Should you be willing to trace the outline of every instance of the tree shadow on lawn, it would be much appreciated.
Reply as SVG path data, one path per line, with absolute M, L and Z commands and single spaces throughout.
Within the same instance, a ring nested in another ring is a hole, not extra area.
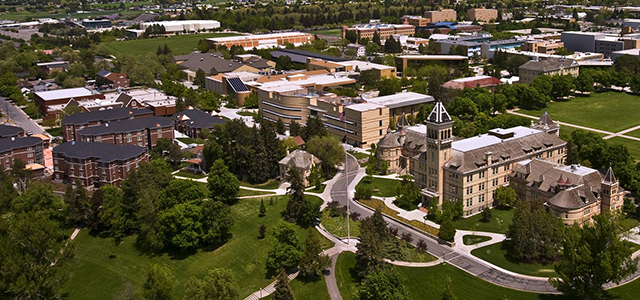
M 542 267 L 548 267 L 555 270 L 554 268 L 554 264 L 558 262 L 560 260 L 552 261 L 528 262 L 524 261 L 521 260 L 512 256 L 509 250 L 510 250 L 510 246 L 508 242 L 509 241 L 504 241 L 501 246 L 501 250 L 503 250 L 506 252 L 504 256 L 507 261 L 513 264 L 520 265 L 536 265 Z

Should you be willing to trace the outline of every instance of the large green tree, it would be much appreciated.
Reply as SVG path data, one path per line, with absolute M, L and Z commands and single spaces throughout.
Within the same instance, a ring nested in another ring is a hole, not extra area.
M 301 248 L 300 243 L 296 235 L 294 225 L 283 221 L 282 221 L 276 225 L 273 230 L 273 234 L 275 239 L 272 250 L 268 253 L 266 266 L 268 270 L 275 271 L 283 268 L 288 270 L 298 265 L 301 254 Z
M 308 152 L 312 154 L 321 160 L 322 167 L 325 174 L 329 172 L 330 169 L 333 169 L 336 165 L 344 160 L 345 156 L 344 148 L 341 145 L 339 139 L 334 136 L 330 136 L 320 136 L 311 138 L 306 144 L 306 148 Z
M 553 285 L 566 295 L 581 299 L 601 299 L 605 294 L 603 285 L 609 282 L 619 283 L 626 277 L 634 273 L 637 269 L 638 259 L 632 259 L 633 250 L 621 240 L 621 236 L 624 230 L 621 225 L 621 216 L 617 216 L 610 213 L 604 213 L 593 217 L 593 224 L 587 222 L 582 228 L 576 224 L 564 230 L 564 241 L 562 245 L 562 260 L 556 265 L 555 269 L 559 276 L 557 279 L 549 279 Z
M 400 276 L 393 268 L 388 267 L 384 268 L 377 268 L 367 274 L 361 284 L 357 294 L 357 299 L 364 300 L 376 300 L 380 299 L 391 300 L 402 300 L 409 299 L 408 292 L 404 285 Z
M 196 277 L 192 277 L 185 283 L 185 294 L 183 298 L 185 300 L 207 300 L 211 299 L 216 300 L 233 300 L 237 299 L 239 295 L 238 291 L 238 287 L 235 281 L 233 272 L 228 269 L 220 268 L 215 268 L 210 270 L 204 278 L 200 279 Z
M 315 279 L 320 277 L 325 269 L 330 266 L 331 262 L 330 258 L 322 253 L 322 247 L 321 242 L 317 235 L 312 231 L 315 229 L 309 229 L 309 231 L 304 250 L 302 254 L 299 266 L 300 273 L 303 277 Z
M 216 160 L 213 164 L 210 170 L 207 182 L 211 196 L 215 200 L 230 204 L 234 203 L 236 201 L 239 190 L 239 182 L 235 175 L 230 172 L 222 160 Z
M 493 204 L 494 206 L 503 208 L 509 206 L 513 206 L 518 198 L 516 191 L 512 188 L 505 186 L 501 186 L 496 189 L 495 194 L 494 202 Z
M 508 239 L 508 250 L 511 256 L 525 262 L 544 262 L 555 261 L 558 257 L 562 239 L 563 224 L 561 220 L 547 211 L 543 204 L 538 201 L 519 201 L 516 205 L 513 222 L 509 227 L 506 236 Z
M 175 278 L 170 268 L 166 266 L 158 264 L 152 264 L 147 270 L 147 276 L 143 286 L 143 295 L 146 300 L 169 300 L 173 298 L 174 294 Z

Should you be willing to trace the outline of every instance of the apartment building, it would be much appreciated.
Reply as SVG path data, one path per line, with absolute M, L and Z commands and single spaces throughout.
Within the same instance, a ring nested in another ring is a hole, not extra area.
M 373 39 L 375 33 L 377 32 L 381 40 L 384 40 L 388 38 L 393 35 L 415 35 L 415 26 L 407 24 L 389 24 L 375 23 L 373 24 L 367 24 L 355 25 L 352 27 L 342 26 L 342 38 L 345 38 L 346 32 L 350 31 L 354 31 L 357 36 L 357 40 L 359 41 L 364 38 Z
M 564 48 L 564 43 L 560 41 L 552 40 L 534 40 L 530 41 L 527 41 L 523 43 L 520 50 L 525 51 L 546 54 L 555 54 L 558 48 Z
M 622 209 L 624 202 L 624 192 L 610 167 L 605 174 L 594 169 L 579 165 L 563 165 L 550 161 L 539 159 L 531 159 L 518 162 L 515 167 L 514 171 L 510 176 L 510 185 L 517 193 L 520 199 L 527 201 L 537 200 L 547 203 L 552 212 L 563 221 L 564 225 L 571 225 L 577 223 L 581 225 L 592 220 L 592 217 L 606 211 L 618 211 Z
M 457 19 L 457 15 L 455 10 L 451 9 L 439 9 L 435 11 L 426 11 L 425 14 L 425 18 L 429 18 L 431 23 L 436 23 L 446 21 L 454 21 Z
M 226 46 L 229 50 L 233 45 L 241 46 L 246 50 L 250 50 L 254 48 L 261 49 L 266 49 L 274 47 L 283 47 L 287 44 L 292 44 L 295 46 L 300 46 L 306 43 L 310 43 L 314 40 L 314 36 L 308 33 L 296 32 L 283 32 L 281 33 L 277 33 L 253 35 L 226 37 L 210 38 L 206 39 L 209 45 L 213 49 L 217 49 L 222 46 Z
M 423 207 L 428 207 L 430 201 L 438 201 L 438 205 L 442 205 L 443 201 L 454 201 L 461 199 L 464 205 L 463 212 L 467 216 L 481 212 L 483 208 L 492 206 L 495 190 L 500 186 L 509 184 L 511 174 L 517 163 L 525 160 L 537 158 L 560 164 L 564 162 L 566 154 L 566 142 L 559 138 L 559 125 L 545 114 L 529 128 L 521 126 L 504 129 L 500 128 L 492 129 L 488 133 L 465 139 L 456 140 L 453 135 L 453 121 L 442 104 L 438 101 L 426 121 L 425 136 L 426 150 L 410 158 L 410 169 L 423 195 Z M 413 147 L 405 143 L 405 147 Z
M 174 140 L 174 126 L 171 119 L 164 117 L 147 117 L 145 118 L 124 120 L 106 123 L 96 126 L 89 127 L 78 131 L 80 137 L 80 141 L 89 142 L 110 143 L 120 145 L 134 145 L 147 148 L 152 149 L 160 138 L 165 138 L 170 140 Z
M 467 20 L 472 21 L 482 21 L 487 22 L 498 19 L 498 10 L 494 9 L 487 9 L 483 7 L 481 8 L 473 8 L 468 10 L 467 13 Z
M 226 123 L 226 119 L 200 110 L 192 109 L 188 109 L 174 115 L 173 118 L 175 129 L 191 138 L 203 138 L 202 131 L 205 130 L 213 130 L 216 125 L 222 124 Z
M 56 114 L 49 114 L 49 107 L 51 106 L 65 104 L 72 100 L 79 101 L 87 100 L 104 99 L 104 95 L 100 94 L 99 92 L 93 91 L 83 87 L 75 88 L 47 91 L 37 92 L 34 93 L 34 100 L 38 107 L 40 112 L 44 119 L 54 119 L 59 116 Z
M 21 128 L 21 127 L 9 125 L 7 124 L 0 124 L 0 139 L 2 139 L 14 137 L 23 137 L 26 135 L 24 129 Z
M 0 166 L 5 170 L 9 170 L 12 168 L 12 164 L 17 160 L 24 162 L 27 166 L 35 164 L 44 165 L 43 152 L 43 139 L 36 137 L 10 137 L 0 139 Z
M 140 163 L 148 162 L 149 156 L 146 148 L 130 145 L 120 145 L 105 143 L 90 143 L 78 141 L 70 141 L 53 148 L 54 180 L 59 182 L 76 184 L 77 179 L 85 188 L 98 188 L 105 185 L 112 185 L 119 186 L 126 176 L 137 169 Z
M 405 15 L 400 18 L 400 23 L 412 25 L 416 27 L 420 27 L 427 26 L 430 22 L 431 24 L 431 19 L 425 17 L 419 16 L 409 15 Z
M 81 141 L 82 139 L 78 132 L 85 128 L 101 125 L 107 123 L 132 119 L 144 118 L 153 116 L 153 112 L 146 109 L 136 109 L 125 107 L 118 108 L 82 113 L 78 113 L 65 117 L 62 122 L 63 137 L 64 141 Z
M 579 76 L 579 65 L 575 60 L 562 58 L 549 58 L 542 60 L 531 60 L 519 67 L 519 71 L 520 83 L 529 83 L 539 76 L 544 75 L 552 76 L 559 75 L 571 75 L 575 77 Z

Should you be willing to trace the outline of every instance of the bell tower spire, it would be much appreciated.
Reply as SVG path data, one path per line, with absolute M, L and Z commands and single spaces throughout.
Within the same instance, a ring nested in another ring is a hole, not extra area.
M 426 120 L 427 133 L 426 137 L 427 143 L 426 158 L 427 172 L 426 189 L 429 197 L 437 197 L 439 205 L 442 205 L 442 199 L 444 180 L 443 166 L 451 157 L 451 146 L 453 139 L 452 129 L 453 121 L 441 101 L 437 102 L 432 111 Z

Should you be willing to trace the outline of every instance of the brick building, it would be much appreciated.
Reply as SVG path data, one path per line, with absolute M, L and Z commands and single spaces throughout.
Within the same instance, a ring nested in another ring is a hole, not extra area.
M 357 36 L 357 40 L 359 41 L 364 38 L 373 39 L 375 33 L 377 32 L 381 40 L 384 40 L 388 38 L 393 35 L 405 35 L 407 36 L 415 34 L 415 26 L 407 24 L 381 24 L 372 24 L 356 25 L 350 28 L 346 26 L 342 26 L 342 38 L 346 38 L 346 32 L 350 31 L 354 31 Z
M 226 120 L 221 117 L 212 115 L 203 111 L 193 109 L 195 110 L 186 110 L 174 115 L 173 118 L 175 125 L 175 129 L 184 134 L 192 138 L 202 138 L 201 131 L 204 129 L 212 130 L 215 125 L 226 123 Z
M 34 92 L 34 100 L 38 107 L 40 112 L 44 119 L 49 119 L 56 118 L 58 115 L 49 114 L 49 108 L 50 106 L 66 104 L 73 100 L 78 101 L 100 99 L 105 99 L 104 95 L 81 86 L 80 88 L 74 88 L 57 90 L 38 92 Z
M 63 139 L 66 141 L 80 140 L 79 131 L 88 127 L 98 126 L 110 122 L 142 118 L 153 116 L 153 112 L 146 109 L 136 109 L 124 107 L 91 112 L 78 113 L 65 117 L 62 121 Z
M 96 73 L 96 80 L 99 85 L 106 85 L 111 88 L 117 89 L 118 88 L 128 88 L 130 81 L 128 78 L 126 73 L 114 73 L 103 69 Z
M 84 187 L 93 187 L 97 188 L 104 185 L 112 185 L 119 186 L 126 176 L 137 169 L 140 163 L 148 161 L 148 153 L 146 148 L 129 145 L 119 145 L 104 143 L 91 143 L 70 141 L 53 148 L 54 180 L 59 182 L 75 184 L 77 178 Z
M 28 165 L 38 164 L 42 165 L 44 164 L 43 157 L 43 140 L 37 137 L 13 137 L 7 138 L 0 139 L 0 166 L 2 166 L 4 170 L 10 170 L 15 160 L 20 160 Z
M 229 50 L 233 45 L 242 46 L 246 51 L 254 48 L 261 49 L 265 49 L 275 47 L 283 47 L 288 43 L 298 46 L 314 41 L 314 36 L 308 33 L 296 32 L 283 32 L 281 33 L 275 33 L 255 35 L 211 38 L 205 39 L 212 49 L 217 49 L 222 46 L 226 46 Z
M 467 13 L 467 20 L 472 21 L 483 21 L 487 22 L 492 20 L 496 20 L 498 16 L 498 11 L 495 9 L 487 9 L 483 7 L 481 8 L 473 8 L 468 10 Z
M 152 149 L 160 138 L 166 138 L 173 141 L 174 135 L 173 123 L 170 118 L 160 117 L 147 117 L 145 118 L 133 119 L 106 123 L 96 126 L 85 128 L 76 133 L 80 136 L 80 140 L 86 142 L 92 142 L 109 143 L 121 145 L 134 145 L 147 148 Z
M 456 11 L 452 9 L 439 9 L 436 11 L 429 11 L 425 12 L 425 18 L 431 19 L 430 23 L 436 23 L 444 21 L 455 21 L 457 17 Z
M 21 127 L 9 125 L 7 124 L 0 124 L 0 139 L 15 137 L 24 137 L 25 135 L 25 131 Z

